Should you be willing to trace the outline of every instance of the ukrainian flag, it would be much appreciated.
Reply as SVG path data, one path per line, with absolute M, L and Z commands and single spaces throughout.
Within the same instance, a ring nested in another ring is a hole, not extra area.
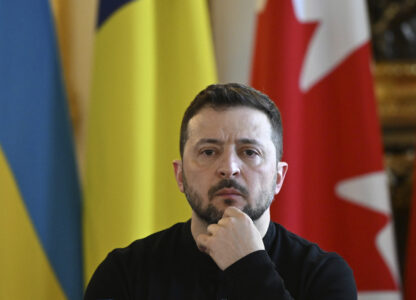
M 0 257 L 0 299 L 81 299 L 83 290 L 80 203 L 80 192 L 75 165 L 70 123 L 58 55 L 53 23 L 48 0 L 0 0 Z
M 190 210 L 184 196 L 179 192 L 175 182 L 172 161 L 179 157 L 179 134 L 181 118 L 186 108 L 197 92 L 216 81 L 215 65 L 206 0 L 101 0 L 99 4 L 99 14 L 95 46 L 95 57 L 89 117 L 87 145 L 84 220 L 86 275 L 87 280 L 97 266 L 113 248 L 125 246 L 137 239 L 190 217 Z

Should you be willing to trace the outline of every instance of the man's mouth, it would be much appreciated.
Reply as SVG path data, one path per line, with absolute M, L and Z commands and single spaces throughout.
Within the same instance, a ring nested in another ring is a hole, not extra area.
M 224 188 L 213 194 L 216 196 L 242 196 L 242 193 L 236 189 L 230 188 Z
M 235 180 L 231 179 L 224 179 L 214 186 L 209 189 L 208 194 L 209 199 L 212 199 L 219 196 L 222 197 L 230 197 L 231 199 L 235 198 L 235 199 L 243 197 L 244 198 L 248 197 L 248 190 L 243 186 L 236 182 Z

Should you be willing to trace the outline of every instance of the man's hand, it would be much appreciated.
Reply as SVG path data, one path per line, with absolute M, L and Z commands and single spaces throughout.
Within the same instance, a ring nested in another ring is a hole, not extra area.
M 208 234 L 200 234 L 197 238 L 197 243 L 199 248 L 211 256 L 221 270 L 224 270 L 237 261 L 247 255 L 258 250 L 264 250 L 264 246 L 262 238 L 259 232 L 250 218 L 245 213 L 234 207 L 228 207 L 224 212 L 222 219 L 216 224 L 209 225 L 207 228 Z

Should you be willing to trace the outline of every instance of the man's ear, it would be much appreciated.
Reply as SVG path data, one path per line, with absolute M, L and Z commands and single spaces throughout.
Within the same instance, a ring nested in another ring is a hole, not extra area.
M 278 162 L 277 173 L 276 186 L 275 191 L 275 195 L 279 193 L 281 188 L 282 187 L 285 176 L 288 169 L 288 164 L 285 162 Z
M 182 161 L 180 160 L 175 160 L 173 161 L 173 165 L 176 181 L 179 189 L 182 193 L 184 192 L 183 185 L 183 176 Z

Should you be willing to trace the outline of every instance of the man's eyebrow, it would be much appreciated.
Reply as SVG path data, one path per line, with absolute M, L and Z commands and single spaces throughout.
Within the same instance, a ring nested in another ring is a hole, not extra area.
M 202 138 L 204 139 L 200 139 L 196 144 L 196 146 L 199 146 L 203 144 L 215 144 L 220 145 L 224 143 L 220 141 L 221 140 L 210 138 Z
M 239 139 L 236 141 L 240 144 L 248 144 L 261 146 L 261 143 L 255 139 L 245 138 L 241 138 L 243 139 Z
M 217 139 L 211 138 L 203 138 L 198 141 L 195 146 L 197 146 L 197 147 L 204 144 L 211 144 L 220 145 L 224 144 L 224 142 Z M 260 146 L 262 145 L 259 141 L 255 139 L 245 138 L 240 138 L 242 139 L 238 139 L 237 142 L 239 144 L 247 144 Z

